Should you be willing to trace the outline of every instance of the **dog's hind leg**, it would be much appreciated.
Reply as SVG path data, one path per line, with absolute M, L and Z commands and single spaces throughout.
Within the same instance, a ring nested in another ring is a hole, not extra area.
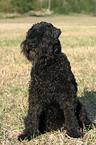
M 81 137 L 82 136 L 83 136 L 82 128 L 80 126 L 75 115 L 74 114 L 74 110 L 72 113 L 72 110 L 68 110 L 68 109 L 64 111 L 65 119 L 65 129 L 67 130 L 67 134 L 72 137 L 77 138 Z
M 41 110 L 39 105 L 33 105 L 35 106 L 31 106 L 28 112 L 28 114 L 25 118 L 25 120 L 24 118 L 25 128 L 22 134 L 19 135 L 18 138 L 19 141 L 26 140 L 31 140 L 31 136 L 36 137 L 38 134 L 39 136 L 39 114 Z
M 86 111 L 83 105 L 78 101 L 78 103 L 76 109 L 78 113 L 80 120 L 81 121 L 84 126 L 85 124 L 85 127 L 90 128 L 92 124 L 92 123 L 89 119 Z
M 82 128 L 80 126 L 76 117 L 74 109 L 74 105 L 72 105 L 72 101 L 70 99 L 70 102 L 66 102 L 66 106 L 63 106 L 63 104 L 59 106 L 63 107 L 60 109 L 64 110 L 64 119 L 65 119 L 64 123 L 64 127 L 67 132 L 68 135 L 74 138 L 78 138 L 82 136 L 83 136 Z

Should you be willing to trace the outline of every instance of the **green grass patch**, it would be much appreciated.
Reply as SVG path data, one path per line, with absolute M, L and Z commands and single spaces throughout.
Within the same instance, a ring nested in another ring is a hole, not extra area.
M 2 41 L 1 39 L 0 43 L 0 47 L 5 46 L 9 47 L 10 46 L 18 46 L 16 45 L 20 44 L 20 40 L 19 39 L 13 40 L 14 39 L 10 40 L 4 40 Z
M 92 47 L 96 46 L 96 37 L 92 38 L 94 37 L 89 37 L 89 36 L 86 38 L 73 37 L 72 41 L 71 42 L 67 40 L 71 39 L 72 38 L 68 36 L 69 37 L 65 37 L 62 42 L 62 43 L 65 47 L 69 47 L 74 48 L 79 46 L 80 47 L 90 47 L 88 46 Z

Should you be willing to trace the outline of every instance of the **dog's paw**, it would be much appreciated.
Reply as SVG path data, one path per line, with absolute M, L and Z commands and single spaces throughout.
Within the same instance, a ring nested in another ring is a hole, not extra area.
M 23 133 L 19 135 L 18 138 L 19 141 L 27 140 L 30 141 L 31 140 L 31 136 L 27 136 L 29 135 L 25 133 Z

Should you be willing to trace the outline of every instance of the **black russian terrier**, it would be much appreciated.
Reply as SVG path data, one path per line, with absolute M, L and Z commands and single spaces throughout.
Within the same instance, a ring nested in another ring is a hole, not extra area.
M 83 106 L 79 101 L 77 97 L 77 84 L 73 74 L 71 70 L 70 62 L 68 60 L 65 54 L 61 52 L 61 47 L 59 39 L 59 37 L 61 33 L 60 29 L 58 29 L 51 24 L 46 22 L 41 22 L 34 25 L 29 29 L 27 33 L 26 38 L 22 43 L 21 46 L 23 54 L 25 55 L 27 59 L 31 62 L 33 66 L 31 72 L 31 79 L 29 87 L 29 107 L 28 114 L 25 118 L 24 121 L 25 125 L 25 129 L 22 134 L 18 136 L 18 140 L 21 141 L 25 139 L 26 139 L 30 140 L 33 135 L 35 137 L 41 133 L 45 133 L 47 131 L 61 129 L 63 126 L 69 136 L 76 138 L 83 136 L 83 126 L 90 126 L 91 122 L 88 118 L 87 115 L 86 111 Z

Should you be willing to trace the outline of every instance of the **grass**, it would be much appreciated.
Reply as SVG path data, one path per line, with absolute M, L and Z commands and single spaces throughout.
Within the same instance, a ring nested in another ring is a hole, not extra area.
M 0 20 L 0 71 L 0 101 L 1 99 L 0 108 L 1 112 L 0 113 L 0 143 L 3 145 L 20 145 L 18 144 L 25 145 L 51 145 L 53 144 L 60 145 L 64 144 L 69 145 L 96 145 L 96 129 L 93 125 L 93 129 L 88 131 L 84 128 L 84 138 L 74 139 L 66 135 L 66 131 L 62 130 L 61 133 L 59 130 L 47 133 L 36 138 L 34 138 L 29 142 L 23 141 L 22 143 L 18 142 L 17 138 L 18 134 L 20 134 L 24 128 L 23 117 L 27 114 L 28 104 L 28 86 L 30 78 L 30 73 L 31 65 L 24 57 L 20 52 L 20 44 L 24 38 L 27 30 L 30 28 L 33 23 L 40 22 L 41 20 L 50 22 L 54 24 L 54 25 L 62 30 L 62 33 L 60 39 L 62 46 L 62 50 L 68 57 L 71 63 L 72 70 L 75 75 L 78 85 L 78 96 L 85 106 L 88 112 L 89 116 L 92 121 L 96 122 L 96 64 L 96 18 L 92 17 L 86 17 L 60 16 L 60 17 L 57 16 L 53 17 L 48 17 L 40 18 L 30 17 L 14 19 L 6 19 Z

